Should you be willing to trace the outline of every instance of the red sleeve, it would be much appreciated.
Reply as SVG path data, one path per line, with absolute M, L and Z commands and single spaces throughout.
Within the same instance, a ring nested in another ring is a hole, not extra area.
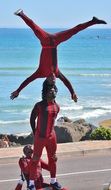
M 73 94 L 75 94 L 74 90 L 69 80 L 59 71 L 58 78 L 63 82 L 70 92 L 71 94 L 72 99 L 73 98 Z
M 20 91 L 24 88 L 30 83 L 36 79 L 39 78 L 39 73 L 37 71 L 35 72 L 25 80 L 23 81 L 17 90 L 18 93 L 20 93 Z

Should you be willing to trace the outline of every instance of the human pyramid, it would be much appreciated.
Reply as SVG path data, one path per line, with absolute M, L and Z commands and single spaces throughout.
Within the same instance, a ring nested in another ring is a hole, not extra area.
M 27 86 L 31 82 L 38 78 L 46 78 L 43 83 L 42 90 L 42 100 L 36 103 L 32 110 L 30 117 L 30 123 L 34 136 L 34 145 L 33 150 L 31 145 L 26 145 L 23 149 L 24 157 L 20 158 L 19 164 L 21 171 L 21 178 L 16 187 L 15 190 L 21 190 L 25 179 L 27 183 L 27 190 L 67 190 L 56 180 L 56 171 L 57 159 L 56 152 L 57 146 L 56 135 L 54 129 L 54 123 L 58 113 L 60 109 L 59 105 L 57 104 L 55 100 L 58 90 L 56 86 L 56 78 L 59 78 L 63 82 L 70 92 L 72 100 L 77 101 L 77 96 L 71 84 L 67 78 L 61 73 L 58 67 L 57 56 L 57 46 L 61 43 L 67 40 L 77 33 L 93 25 L 98 24 L 106 24 L 106 22 L 95 17 L 94 17 L 89 21 L 78 25 L 70 29 L 60 32 L 54 34 L 50 34 L 45 31 L 37 25 L 29 18 L 24 14 L 23 10 L 20 9 L 13 13 L 23 19 L 26 24 L 32 29 L 36 36 L 40 41 L 42 49 L 40 57 L 40 61 L 38 69 L 20 85 L 18 89 L 11 93 L 10 97 L 12 100 L 18 96 L 21 90 Z M 50 184 L 46 184 L 43 179 L 42 172 L 42 168 L 50 172 Z M 46 148 L 48 160 L 48 163 L 44 162 L 41 158 L 44 146 Z

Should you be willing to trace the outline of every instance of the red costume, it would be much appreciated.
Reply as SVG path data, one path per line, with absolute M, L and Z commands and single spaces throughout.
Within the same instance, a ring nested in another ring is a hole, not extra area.
M 62 80 L 69 90 L 71 94 L 72 99 L 73 99 L 74 93 L 72 86 L 68 80 L 59 70 L 57 60 L 57 47 L 60 43 L 65 41 L 72 37 L 72 36 L 90 26 L 97 24 L 102 24 L 104 21 L 99 20 L 95 19 L 95 17 L 90 21 L 77 25 L 77 26 L 67 30 L 53 34 L 50 34 L 45 31 L 42 29 L 37 25 L 29 18 L 23 13 L 23 11 L 17 16 L 20 16 L 24 21 L 34 32 L 37 37 L 40 41 L 42 46 L 42 49 L 40 57 L 40 61 L 38 69 L 28 78 L 21 84 L 17 90 L 18 93 L 31 82 L 36 79 L 50 76 L 53 73 L 55 73 L 55 76 L 61 80 Z
M 54 123 L 60 108 L 59 108 L 58 104 L 54 101 L 55 102 L 48 102 L 44 100 L 36 104 L 35 105 L 32 111 L 31 116 L 31 121 L 35 122 L 36 116 L 37 118 L 37 126 L 35 126 L 36 129 L 34 139 L 34 155 L 37 155 L 38 158 L 40 158 L 42 154 L 43 149 L 45 146 L 47 151 L 49 163 L 49 168 L 51 176 L 53 179 L 56 175 L 56 163 L 54 157 L 54 156 L 56 152 L 57 144 L 56 139 L 56 135 L 54 131 Z M 35 180 L 36 176 L 34 176 L 35 170 L 35 165 L 38 164 L 38 161 L 33 161 L 31 166 L 31 170 L 30 179 Z M 32 129 L 34 132 L 33 125 L 31 123 Z
M 47 163 L 46 163 L 42 160 L 40 158 L 40 160 L 35 171 L 36 171 L 35 176 L 36 176 L 35 181 L 35 187 L 38 189 L 49 186 L 48 184 L 43 183 L 42 170 L 43 169 L 48 170 L 49 172 L 49 167 Z M 23 181 L 26 180 L 27 184 L 27 188 L 29 184 L 30 169 L 31 161 L 32 158 L 23 157 L 19 159 L 19 164 L 21 171 L 21 177 Z M 21 190 L 22 188 L 22 184 L 20 184 L 18 183 L 15 189 L 16 190 Z

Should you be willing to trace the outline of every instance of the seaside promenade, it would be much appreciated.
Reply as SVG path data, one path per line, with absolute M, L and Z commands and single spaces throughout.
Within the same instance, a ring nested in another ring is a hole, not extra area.
M 111 140 L 101 140 L 99 141 L 84 141 L 80 142 L 68 143 L 58 144 L 57 150 L 57 154 L 68 154 L 68 152 L 70 153 L 74 153 L 75 157 L 77 155 L 81 155 L 88 154 L 104 152 L 108 151 L 111 152 Z M 2 148 L 0 150 L 0 158 L 13 157 L 19 157 L 24 153 L 22 152 L 23 146 L 21 146 L 19 147 Z M 47 154 L 46 153 L 45 149 L 44 148 L 43 155 Z
M 57 177 L 60 182 L 63 186 L 68 187 L 69 190 L 76 190 L 74 189 L 83 190 L 89 190 L 89 186 L 91 190 L 103 190 L 109 183 L 111 179 L 111 140 L 109 141 L 86 141 L 71 143 L 58 144 L 57 154 L 58 158 L 58 168 Z M 19 158 L 24 154 L 22 152 L 23 146 L 19 147 L 3 148 L 0 149 L 0 186 L 2 190 L 13 189 L 16 185 L 20 175 L 20 170 L 18 166 L 18 162 Z M 48 172 L 44 171 L 43 170 L 43 175 L 46 182 L 49 182 L 50 177 Z M 47 157 L 46 152 L 44 149 L 43 153 L 43 157 L 46 158 Z

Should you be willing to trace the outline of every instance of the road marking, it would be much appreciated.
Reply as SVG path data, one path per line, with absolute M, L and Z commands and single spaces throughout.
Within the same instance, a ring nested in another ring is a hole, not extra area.
M 100 170 L 93 170 L 85 171 L 77 172 L 67 173 L 61 174 L 57 174 L 57 177 L 66 176 L 75 175 L 84 174 L 93 173 L 106 172 L 111 171 L 111 169 L 102 169 Z M 20 179 L 8 179 L 6 180 L 0 180 L 0 183 L 9 182 L 16 181 Z M 51 176 L 49 175 L 47 175 L 42 177 L 46 178 L 49 178 Z
M 6 165 L 6 166 L 9 165 L 17 165 L 17 163 L 2 163 L 1 165 L 0 163 L 0 167 Z
M 8 182 L 17 181 L 20 179 L 8 179 L 6 180 L 0 180 L 0 183 Z
M 111 169 L 103 169 L 99 170 L 91 170 L 87 171 L 75 172 L 63 174 L 59 174 L 57 175 L 58 177 L 61 176 L 73 175 L 84 174 L 91 173 L 95 173 L 104 172 L 111 171 Z
M 104 183 L 103 186 L 105 186 L 109 185 L 109 183 Z

